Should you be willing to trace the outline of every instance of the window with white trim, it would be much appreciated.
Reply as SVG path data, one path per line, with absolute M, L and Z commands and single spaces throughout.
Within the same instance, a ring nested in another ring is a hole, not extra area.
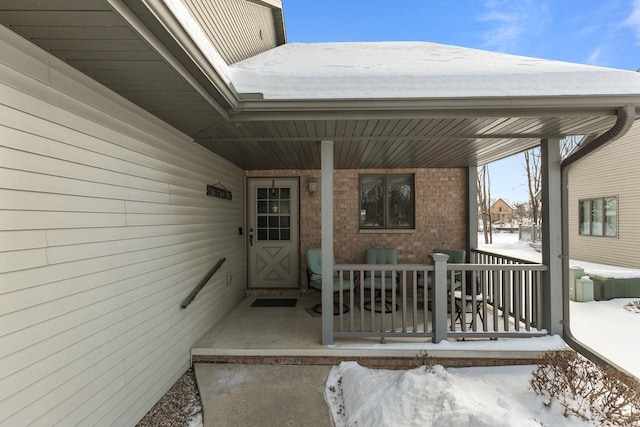
M 617 237 L 618 226 L 617 222 L 618 210 L 618 196 L 612 196 L 610 197 L 583 199 L 579 200 L 579 234 L 583 235 L 613 237 Z

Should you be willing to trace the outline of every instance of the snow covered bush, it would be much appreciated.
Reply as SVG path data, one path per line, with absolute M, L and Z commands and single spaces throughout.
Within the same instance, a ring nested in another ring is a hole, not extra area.
M 640 300 L 636 300 L 638 301 L 634 301 L 627 303 L 624 307 L 624 308 L 631 312 L 640 313 Z
M 625 376 L 617 370 L 610 368 L 602 368 L 576 353 L 571 351 L 546 352 L 543 362 L 533 373 L 530 383 L 532 390 L 544 398 L 546 406 L 552 405 L 556 400 L 564 409 L 565 416 L 574 415 L 582 419 L 594 421 L 599 425 L 612 426 L 640 426 L 640 383 Z

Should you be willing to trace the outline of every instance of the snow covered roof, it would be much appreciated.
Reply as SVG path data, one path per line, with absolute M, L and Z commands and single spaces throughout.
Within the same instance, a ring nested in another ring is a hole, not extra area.
M 230 66 L 230 78 L 236 90 L 241 93 L 262 93 L 265 99 L 289 99 L 442 98 L 566 96 L 595 95 L 640 95 L 640 74 L 629 71 L 518 56 L 474 49 L 424 42 L 377 42 L 373 43 L 324 43 L 310 44 L 298 43 L 286 44 Z

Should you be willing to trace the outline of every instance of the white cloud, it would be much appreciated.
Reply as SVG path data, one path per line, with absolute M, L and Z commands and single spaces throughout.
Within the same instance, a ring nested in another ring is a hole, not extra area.
M 602 52 L 602 48 L 598 47 L 591 54 L 587 59 L 587 64 L 596 65 L 598 65 L 598 62 L 600 58 L 600 56 Z
M 631 13 L 627 19 L 624 23 L 625 25 L 630 27 L 635 34 L 636 44 L 640 44 L 640 0 L 635 0 L 633 3 L 633 8 Z
M 546 2 L 531 0 L 514 1 L 510 0 L 486 0 L 484 7 L 486 12 L 477 17 L 479 21 L 487 23 L 490 27 L 483 35 L 486 47 L 505 52 L 516 50 L 517 45 L 527 37 L 534 36 L 540 33 L 548 19 Z

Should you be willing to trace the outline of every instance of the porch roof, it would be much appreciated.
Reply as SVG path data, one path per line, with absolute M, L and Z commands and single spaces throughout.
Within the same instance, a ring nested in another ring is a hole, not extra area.
M 541 138 L 581 135 L 598 136 L 612 128 L 618 109 L 625 106 L 640 107 L 640 77 L 637 73 L 512 56 L 428 43 L 378 44 L 319 45 L 284 45 L 231 66 L 218 62 L 214 64 L 164 2 L 140 2 L 132 0 L 61 0 L 55 4 L 12 0 L 0 6 L 1 23 L 190 136 L 194 140 L 243 169 L 320 169 L 320 139 L 335 140 L 335 168 L 382 168 L 467 167 L 494 161 L 538 145 Z M 343 67 L 344 55 L 352 58 L 349 67 Z
M 640 93 L 640 78 L 636 72 L 520 56 L 427 42 L 377 42 L 373 43 L 295 43 L 282 45 L 229 66 L 230 80 L 240 93 L 261 93 L 264 99 L 354 99 L 477 98 L 565 96 L 631 95 Z

